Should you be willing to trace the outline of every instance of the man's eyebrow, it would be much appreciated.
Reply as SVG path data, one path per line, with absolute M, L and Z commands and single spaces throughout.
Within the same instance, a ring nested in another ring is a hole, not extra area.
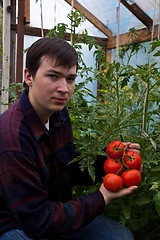
M 56 71 L 52 69 L 48 69 L 47 72 L 49 73 L 62 74 L 61 72 Z
M 77 74 L 70 74 L 67 76 L 76 77 L 77 77 Z
M 50 69 L 46 71 L 49 73 L 53 73 L 59 75 L 65 75 L 61 72 L 57 71 L 53 69 Z M 77 77 L 77 73 L 75 74 L 70 73 L 72 74 L 67 74 L 67 76 Z

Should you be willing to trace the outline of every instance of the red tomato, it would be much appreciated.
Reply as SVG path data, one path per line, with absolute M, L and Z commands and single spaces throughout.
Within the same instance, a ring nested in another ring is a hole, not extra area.
M 120 162 L 115 162 L 115 160 L 111 158 L 110 158 L 106 160 L 104 164 L 104 169 L 105 173 L 114 173 L 120 175 L 121 175 L 121 174 L 123 171 L 122 163 Z
M 137 171 L 140 167 L 142 162 L 141 158 L 139 154 L 133 151 L 129 151 L 125 153 L 124 162 L 125 166 L 124 164 L 124 168 L 128 168 L 127 167 L 130 169 L 137 169 Z
M 123 181 L 121 177 L 113 173 L 110 173 L 106 175 L 103 180 L 104 187 L 108 190 L 112 192 L 117 192 L 122 189 L 123 183 Z
M 124 152 L 123 148 L 124 150 L 125 146 L 122 142 L 118 141 L 113 141 L 107 146 L 106 151 L 110 158 L 117 159 L 123 158 L 122 157 Z
M 126 187 L 134 186 L 138 186 L 141 182 L 141 175 L 140 173 L 137 169 L 133 169 L 122 173 L 121 177 L 122 177 L 124 184 Z

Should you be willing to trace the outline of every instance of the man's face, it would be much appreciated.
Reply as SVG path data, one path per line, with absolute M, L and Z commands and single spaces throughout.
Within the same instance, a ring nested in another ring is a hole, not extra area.
M 42 121 L 46 121 L 50 115 L 54 112 L 60 111 L 67 105 L 70 100 L 74 90 L 75 85 L 76 71 L 76 66 L 74 66 L 69 69 L 62 66 L 55 66 L 55 61 L 51 60 L 46 57 L 41 58 L 41 63 L 34 78 L 30 75 L 27 69 L 25 69 L 25 81 L 29 87 L 29 91 L 28 96 L 31 103 L 33 107 L 41 119 Z

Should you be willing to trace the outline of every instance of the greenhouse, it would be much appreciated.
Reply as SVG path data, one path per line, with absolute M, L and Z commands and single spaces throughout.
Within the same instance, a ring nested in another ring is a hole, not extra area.
M 64 240 L 68 239 L 115 240 L 160 240 L 160 79 L 160 0 L 84 0 L 0 0 L 0 154 L 0 239 L 23 239 L 27 240 L 36 239 L 47 239 Z

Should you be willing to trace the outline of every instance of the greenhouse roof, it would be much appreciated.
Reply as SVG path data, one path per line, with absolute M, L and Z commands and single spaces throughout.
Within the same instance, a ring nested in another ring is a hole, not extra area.
M 132 0 L 124 1 L 126 0 L 121 0 L 120 9 L 119 31 L 119 34 L 122 34 L 128 32 L 130 28 L 134 28 L 139 29 L 146 27 L 147 25 L 150 26 L 154 23 L 155 24 L 159 23 L 159 1 L 153 0 Z M 117 35 L 117 10 L 119 2 L 118 0 L 84 0 L 77 0 L 78 4 L 79 3 L 98 19 L 111 31 L 113 35 Z
M 42 0 L 43 24 L 45 29 L 51 29 L 55 24 L 60 23 L 69 23 L 67 18 L 67 14 L 71 11 L 71 5 L 85 14 L 87 19 L 90 20 L 82 24 L 81 29 L 82 30 L 86 28 L 90 36 L 105 37 L 109 37 L 117 35 L 117 29 L 119 29 L 119 34 L 128 33 L 130 28 L 135 28 L 136 30 L 148 27 L 159 23 L 160 16 L 159 12 L 160 4 L 158 0 L 120 0 L 119 17 L 119 21 L 117 21 L 117 11 L 119 4 L 119 0 L 81 0 L 46 0 L 44 1 Z M 40 27 L 41 20 L 40 13 L 40 0 L 36 0 L 34 1 L 30 1 L 30 26 L 36 27 Z M 117 27 L 119 22 L 119 28 Z

